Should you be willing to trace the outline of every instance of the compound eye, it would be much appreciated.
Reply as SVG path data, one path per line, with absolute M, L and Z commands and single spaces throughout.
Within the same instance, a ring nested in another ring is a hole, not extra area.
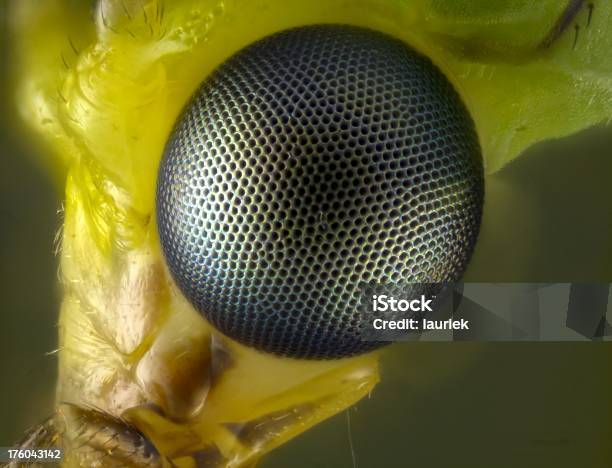
M 430 61 L 401 42 L 380 33 L 351 26 L 324 25 L 291 29 L 266 38 L 235 54 L 206 79 L 180 117 L 166 147 L 157 181 L 157 216 L 161 245 L 171 274 L 188 301 L 220 331 L 245 345 L 280 355 L 301 358 L 339 358 L 366 352 L 382 344 L 360 340 L 360 305 L 363 283 L 397 285 L 412 282 L 440 282 L 457 280 L 464 271 L 478 235 L 483 203 L 483 170 L 479 144 L 470 115 L 448 80 Z

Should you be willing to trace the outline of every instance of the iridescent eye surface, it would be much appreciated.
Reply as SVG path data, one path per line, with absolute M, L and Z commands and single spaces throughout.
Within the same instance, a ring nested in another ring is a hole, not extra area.
M 157 218 L 161 244 L 170 272 L 187 299 L 220 331 L 244 344 L 275 354 L 301 358 L 340 358 L 362 353 L 381 345 L 360 340 L 360 302 L 363 283 L 389 284 L 454 281 L 461 276 L 471 255 L 479 231 L 484 193 L 480 148 L 471 117 L 450 83 L 431 61 L 403 43 L 377 32 L 349 26 L 325 25 L 293 29 L 262 39 L 233 56 L 208 77 L 188 104 L 169 139 L 159 171 L 157 191 Z

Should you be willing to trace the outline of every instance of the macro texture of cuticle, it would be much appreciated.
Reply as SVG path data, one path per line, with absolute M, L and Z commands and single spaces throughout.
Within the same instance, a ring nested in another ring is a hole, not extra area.
M 484 190 L 481 154 L 472 119 L 452 85 L 431 61 L 401 42 L 380 33 L 351 26 L 320 25 L 284 31 L 257 42 L 230 58 L 208 77 L 185 108 L 167 144 L 159 171 L 157 191 L 157 217 L 161 244 L 170 273 L 187 299 L 220 331 L 242 343 L 267 352 L 299 358 L 340 358 L 366 352 L 382 344 L 360 340 L 360 302 L 363 283 L 447 282 L 457 280 L 466 268 L 480 228 Z

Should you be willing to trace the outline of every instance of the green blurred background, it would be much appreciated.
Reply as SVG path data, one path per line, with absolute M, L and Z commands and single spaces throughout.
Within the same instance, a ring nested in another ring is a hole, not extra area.
M 574 343 L 401 343 L 386 349 L 382 364 L 382 381 L 370 398 L 278 449 L 264 461 L 263 467 L 461 467 L 612 467 L 612 343 Z M 542 143 L 495 175 L 488 176 L 485 214 L 479 243 L 465 280 L 484 282 L 612 282 L 612 127 L 597 127 L 565 139 Z M 10 70 L 0 71 L 0 243 L 0 446 L 11 445 L 30 426 L 51 413 L 56 365 L 58 290 L 54 238 L 60 226 L 60 196 L 36 164 L 29 138 L 17 130 L 5 83 Z M 4 28 L 0 39 L 1 63 L 7 64 Z

